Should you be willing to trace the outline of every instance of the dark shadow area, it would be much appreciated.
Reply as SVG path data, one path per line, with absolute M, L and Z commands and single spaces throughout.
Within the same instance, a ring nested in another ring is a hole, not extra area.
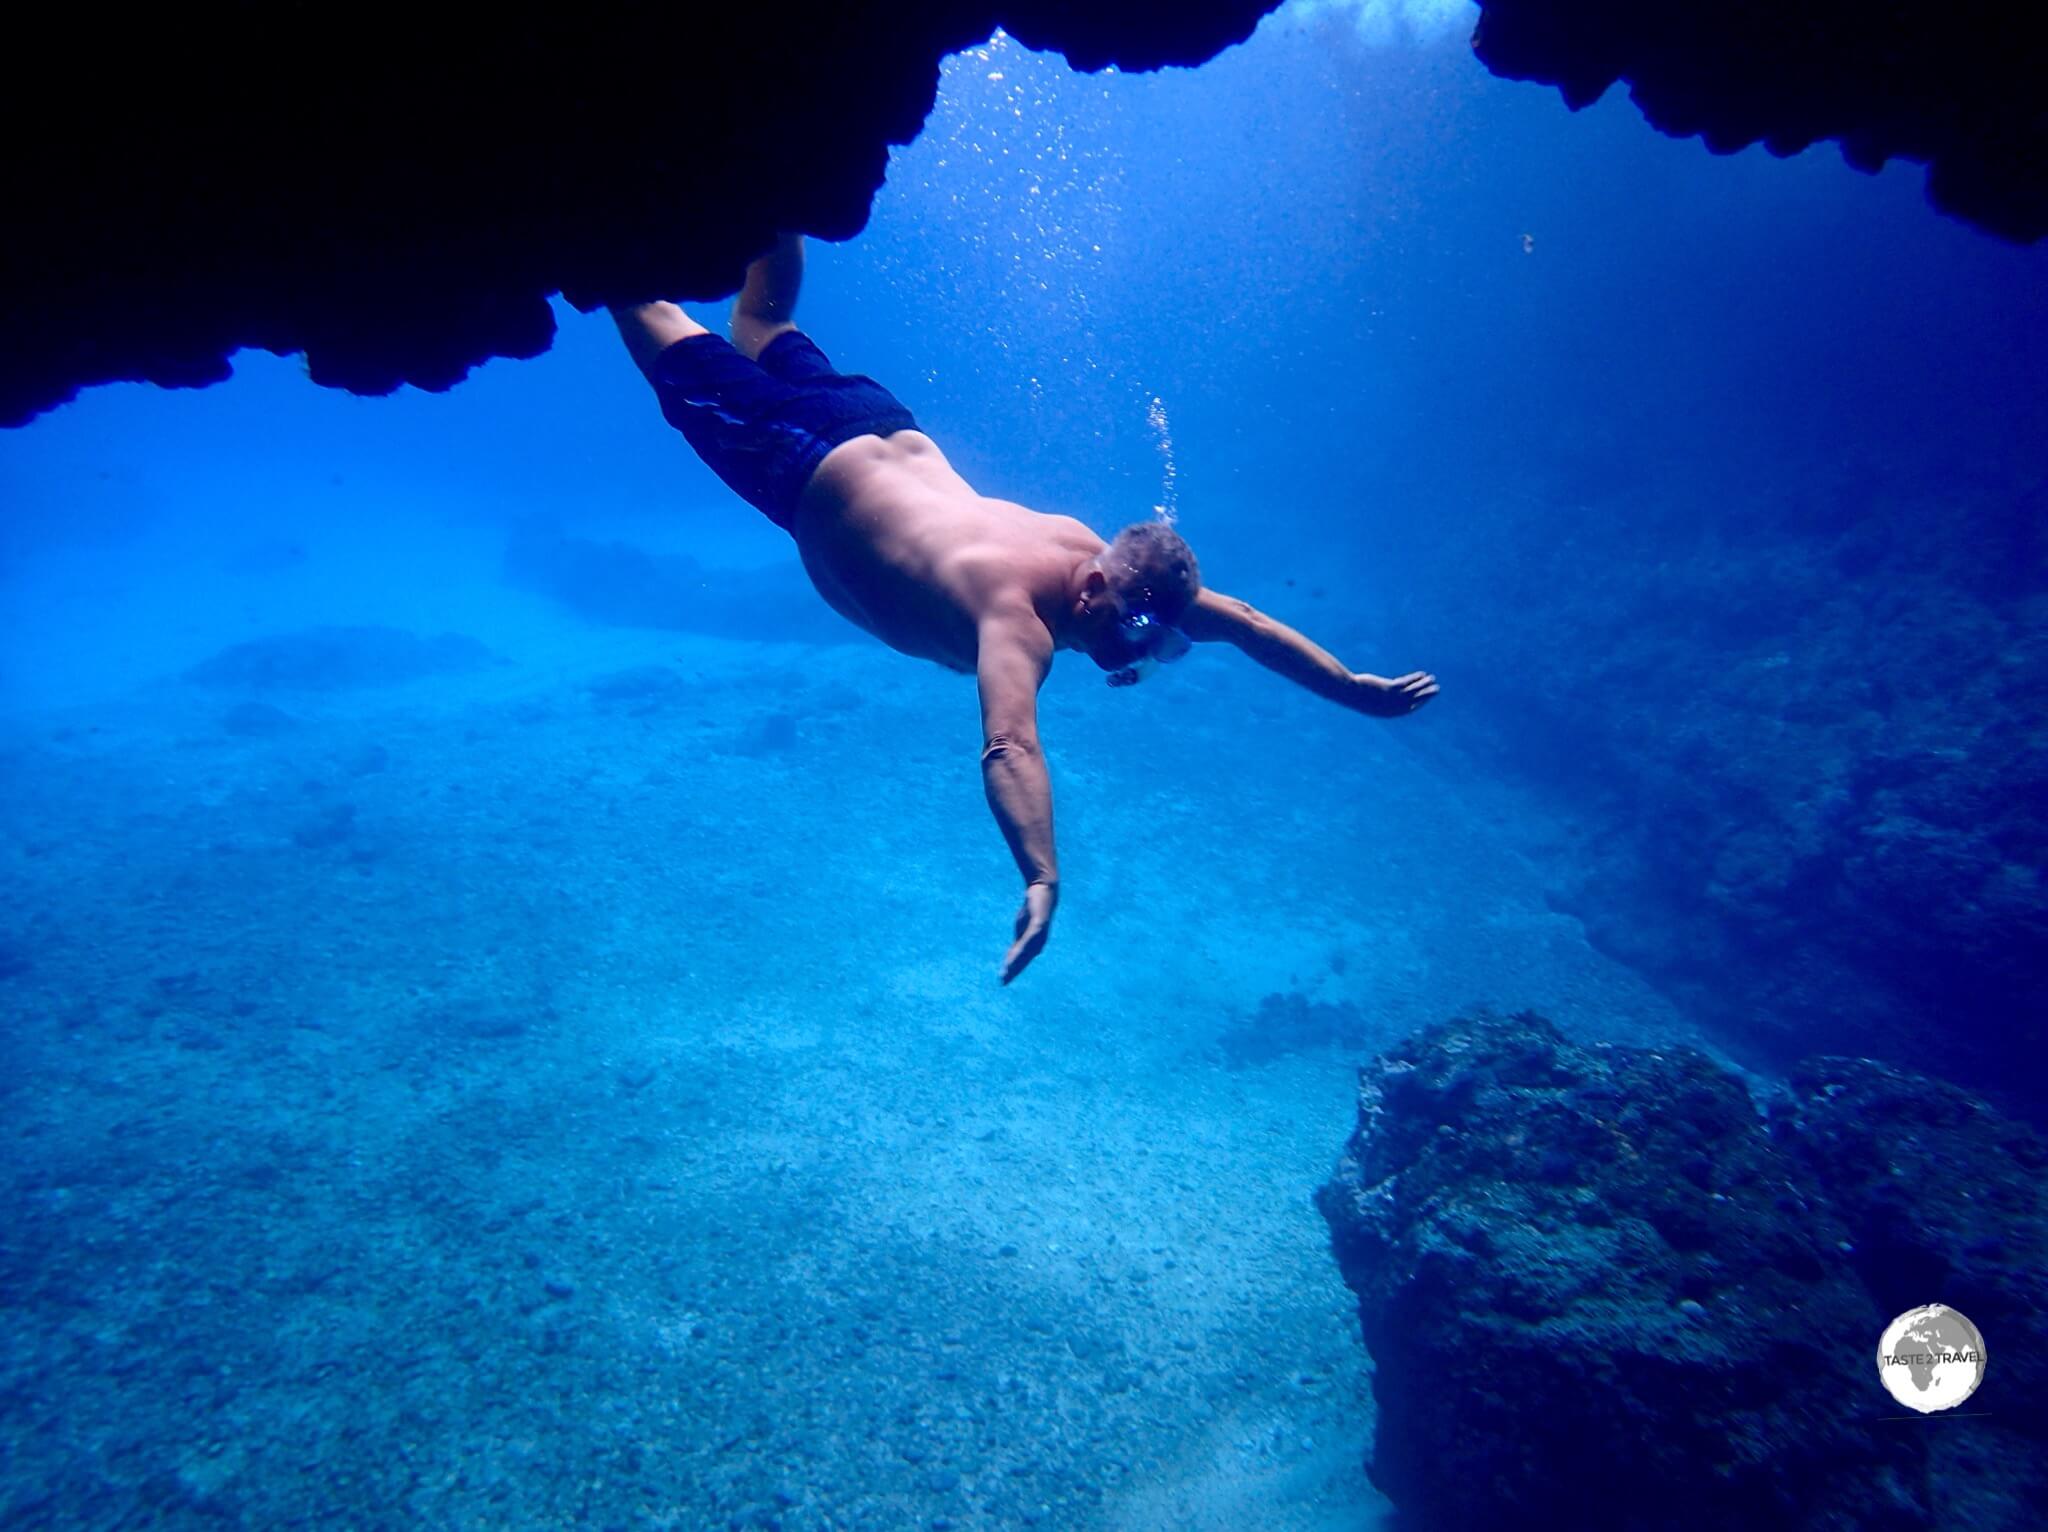
M 16 425 L 96 384 L 125 379 L 194 387 L 221 381 L 240 347 L 304 354 L 314 381 L 362 393 L 449 388 L 484 359 L 535 356 L 552 344 L 551 292 L 586 311 L 607 303 L 723 296 L 780 228 L 843 240 L 864 227 L 891 147 L 914 139 L 933 106 L 940 59 L 1003 28 L 1028 47 L 1061 51 L 1080 69 L 1197 64 L 1250 34 L 1271 0 L 1075 5 L 1066 0 L 929 1 L 884 7 L 809 4 L 777 13 L 772 70 L 728 66 L 760 54 L 760 19 L 750 9 L 604 4 L 569 27 L 489 26 L 385 6 L 303 12 L 308 41 L 249 24 L 242 11 L 137 16 L 110 32 L 92 11 L 41 12 L 15 44 L 40 78 L 0 100 L 0 193 L 12 230 L 0 267 L 0 422 Z M 1499 74 L 1556 82 L 1577 106 L 1624 78 L 1654 124 L 1723 151 L 1760 140 L 1780 154 L 1831 137 L 1865 170 L 1894 155 L 1929 161 L 1936 204 L 2008 237 L 2031 240 L 2048 227 L 2040 51 L 1992 5 L 1809 6 L 1624 6 L 1601 0 L 1493 0 L 1478 35 L 1480 57 Z
M 1760 143 L 1777 155 L 1795 154 L 1822 140 L 1837 140 L 1851 165 L 1873 173 L 1894 157 L 1929 163 L 1928 196 L 1938 208 L 2008 238 L 2028 242 L 2048 233 L 2048 134 L 2038 103 L 2045 58 L 2037 30 L 2016 25 L 2013 8 L 1988 0 L 1955 5 L 1921 3 L 1876 7 L 1839 3 L 1795 6 L 1691 0 L 1646 6 L 1611 0 L 1488 0 L 1474 42 L 1480 59 L 1498 75 L 1556 85 L 1573 108 L 1586 106 L 1620 81 L 1654 127 L 1678 137 L 1698 136 L 1717 154 Z
M 884 7 L 808 4 L 777 12 L 770 45 L 752 8 L 610 4 L 556 27 L 375 5 L 303 12 L 290 38 L 235 11 L 135 17 L 111 31 L 83 13 L 41 13 L 16 41 L 17 56 L 38 58 L 42 89 L 11 90 L 0 103 L 0 191 L 13 231 L 0 262 L 0 422 L 18 424 L 92 384 L 125 379 L 194 387 L 224 380 L 235 349 L 304 352 L 314 381 L 360 393 L 448 388 L 489 357 L 534 357 L 552 344 L 551 292 L 587 311 L 605 303 L 725 295 L 780 228 L 844 240 L 863 228 L 891 146 L 915 138 L 934 102 L 940 59 L 997 29 L 1091 69 L 1197 63 L 1249 34 L 1271 0 L 1215 0 L 1179 6 L 924 2 Z

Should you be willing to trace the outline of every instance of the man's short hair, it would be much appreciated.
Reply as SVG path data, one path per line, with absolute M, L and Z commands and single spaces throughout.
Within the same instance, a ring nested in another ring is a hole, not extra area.
M 1191 547 L 1166 521 L 1155 519 L 1129 525 L 1116 534 L 1100 558 L 1101 567 L 1120 596 L 1134 605 L 1153 612 L 1164 622 L 1176 623 L 1201 590 L 1199 568 Z

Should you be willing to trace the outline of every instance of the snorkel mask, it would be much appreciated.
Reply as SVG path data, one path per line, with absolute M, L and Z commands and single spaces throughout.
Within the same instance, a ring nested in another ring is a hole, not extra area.
M 1107 684 L 1113 688 L 1135 685 L 1157 665 L 1175 662 L 1189 651 L 1190 642 L 1180 631 L 1147 609 L 1127 610 L 1090 652 L 1096 663 L 1108 672 Z

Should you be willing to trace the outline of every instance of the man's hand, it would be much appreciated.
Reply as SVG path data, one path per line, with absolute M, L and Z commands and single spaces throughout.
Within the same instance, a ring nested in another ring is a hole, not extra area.
M 1437 695 L 1439 686 L 1433 674 L 1418 671 L 1390 679 L 1362 673 L 1353 674 L 1350 704 L 1356 711 L 1375 717 L 1401 717 L 1413 712 Z
M 1204 587 L 1179 621 L 1180 630 L 1194 642 L 1228 642 L 1268 669 L 1321 697 L 1368 716 L 1399 717 L 1413 712 L 1438 694 L 1436 677 L 1420 671 L 1389 679 L 1366 673 L 1351 672 L 1338 658 L 1297 631 L 1241 601 Z
M 1024 902 L 1017 916 L 1014 929 L 1015 940 L 1005 956 L 1001 971 L 1001 982 L 1006 986 L 1042 951 L 1048 938 L 1050 925 L 1057 902 L 1057 885 L 1034 883 L 1027 887 Z

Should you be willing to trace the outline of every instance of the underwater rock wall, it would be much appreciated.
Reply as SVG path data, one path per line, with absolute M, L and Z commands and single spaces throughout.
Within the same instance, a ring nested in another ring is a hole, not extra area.
M 1822 1189 L 1831 1210 L 1847 1227 L 1855 1273 L 1888 1317 L 1925 1302 L 1929 1293 L 1965 1313 L 1985 1335 L 2000 1378 L 1993 1416 L 1975 1443 L 1976 1455 L 2032 1464 L 2037 1474 L 2024 1482 L 2036 1508 L 2031 1525 L 2048 1512 L 2048 1228 L 2048 1138 L 1989 1109 L 1980 1099 L 1943 1082 L 1861 1058 L 1808 1059 L 1791 1073 L 1791 1097 L 1774 1105 L 1773 1135 Z
M 0 425 L 18 425 L 92 384 L 126 379 L 195 387 L 223 380 L 237 348 L 305 353 L 313 381 L 362 393 L 449 388 L 487 358 L 536 356 L 552 343 L 551 293 L 584 310 L 625 301 L 722 297 L 780 228 L 845 239 L 863 228 L 891 146 L 915 138 L 934 102 L 940 59 L 997 29 L 1086 69 L 1196 65 L 1248 34 L 1276 0 L 917 0 L 899 5 L 784 5 L 767 25 L 747 6 L 598 5 L 565 18 L 515 9 L 477 18 L 388 5 L 296 9 L 289 32 L 235 9 L 146 12 L 108 30 L 90 9 L 42 10 L 11 39 L 34 83 L 0 95 L 0 192 L 11 234 L 0 254 Z M 1797 7 L 1623 6 L 1604 0 L 1490 0 L 1476 42 L 1495 73 L 1558 83 L 1575 106 L 1625 78 L 1654 125 L 1725 150 L 1759 139 L 1780 153 L 1832 136 L 1866 169 L 1894 154 L 1929 160 L 1937 204 L 2014 239 L 2048 230 L 2048 131 L 2032 104 L 2043 57 L 1989 5 L 1857 7 L 1840 0 Z
M 1580 505 L 1553 496 L 1528 525 L 1478 513 L 1450 532 L 1440 573 L 1394 603 L 1413 632 L 1443 636 L 1431 659 L 1470 705 L 1441 718 L 1486 769 L 1517 775 L 1567 806 L 1582 829 L 1552 860 L 1554 905 L 1582 920 L 1590 938 L 1754 1054 L 1783 1066 L 1813 1053 L 1852 1052 L 1924 1067 L 2034 1119 L 2048 1116 L 2048 1080 L 2039 1067 L 2048 1033 L 2037 990 L 2048 964 L 2048 486 L 1987 470 L 1984 483 L 1954 482 L 1935 468 L 1817 485 L 1795 472 L 1778 492 L 1703 506 L 1684 496 L 1621 492 Z M 1486 630 L 1444 624 L 1447 609 L 1513 613 L 1512 648 Z
M 1419 1523 L 1449 1529 L 1560 1524 L 1583 1528 L 2015 1528 L 2037 1525 L 2042 1504 L 2039 1336 L 2048 1214 L 2038 1175 L 2048 1144 L 1955 1089 L 1857 1061 L 1822 1060 L 1801 1071 L 1767 1124 L 1739 1080 L 1695 1051 L 1573 1046 L 1541 1017 L 1454 1020 L 1394 1048 L 1361 1073 L 1357 1127 L 1319 1201 L 1374 1359 L 1378 1422 L 1368 1468 L 1375 1483 Z M 1897 1430 L 1872 1364 L 1884 1323 L 1905 1306 L 1947 1301 L 1979 1323 L 1987 1339 L 1986 1418 L 1950 1419 L 1941 1433 Z

